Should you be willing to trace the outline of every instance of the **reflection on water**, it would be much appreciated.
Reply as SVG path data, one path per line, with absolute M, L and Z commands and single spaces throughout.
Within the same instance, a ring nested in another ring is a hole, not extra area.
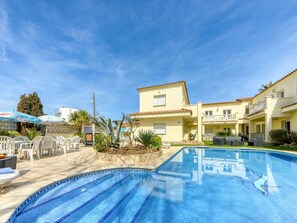
M 186 148 L 182 150 L 166 163 L 157 170 L 158 175 L 163 177 L 161 179 L 166 179 L 167 185 L 164 181 L 163 186 L 171 187 L 170 185 L 175 187 L 178 185 L 182 187 L 181 181 L 186 182 L 192 181 L 202 186 L 204 176 L 208 175 L 230 177 L 236 177 L 241 179 L 241 185 L 254 191 L 262 193 L 263 195 L 267 195 L 272 192 L 278 192 L 281 186 L 277 184 L 276 180 L 272 171 L 273 168 L 271 159 L 276 156 L 275 154 L 260 152 L 256 152 L 241 150 L 204 149 L 194 148 Z M 276 161 L 275 165 L 279 165 Z M 157 175 L 155 178 L 159 178 Z M 170 183 L 168 186 L 168 180 Z

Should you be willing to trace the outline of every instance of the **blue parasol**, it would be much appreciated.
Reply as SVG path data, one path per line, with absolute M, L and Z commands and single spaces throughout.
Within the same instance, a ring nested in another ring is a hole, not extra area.
M 16 122 L 26 122 L 36 124 L 41 124 L 42 122 L 39 118 L 23 113 L 15 111 L 11 111 L 13 112 L 0 112 L 0 121 L 11 121 L 11 135 L 12 137 L 12 133 L 13 123 Z

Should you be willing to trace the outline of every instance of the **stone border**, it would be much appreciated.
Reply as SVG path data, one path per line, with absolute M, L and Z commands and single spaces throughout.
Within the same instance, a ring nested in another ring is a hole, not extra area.
M 144 154 L 128 155 L 112 154 L 97 152 L 96 155 L 96 159 L 101 160 L 99 161 L 107 162 L 115 164 L 124 164 L 128 165 L 135 164 L 147 163 L 153 161 L 162 155 L 162 153 L 161 151 L 157 151 L 157 152 L 148 153 Z

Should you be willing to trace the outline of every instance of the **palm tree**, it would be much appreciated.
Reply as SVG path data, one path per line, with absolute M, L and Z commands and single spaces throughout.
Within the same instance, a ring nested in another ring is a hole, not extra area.
M 261 92 L 265 90 L 271 86 L 272 86 L 272 81 L 270 81 L 270 82 L 266 84 L 262 84 L 260 88 L 259 87 L 258 92 Z
M 91 119 L 90 116 L 87 111 L 83 110 L 80 110 L 70 114 L 70 117 L 69 122 L 76 127 L 79 133 L 81 133 L 82 128 L 83 124 L 89 124 L 91 123 Z

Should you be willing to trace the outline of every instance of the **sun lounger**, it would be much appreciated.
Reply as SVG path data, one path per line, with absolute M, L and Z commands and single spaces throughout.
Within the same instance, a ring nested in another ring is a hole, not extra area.
M 0 168 L 0 188 L 6 187 L 10 185 L 12 180 L 13 180 L 20 176 L 18 175 L 20 174 L 18 170 L 14 170 L 8 167 L 9 168 Z

